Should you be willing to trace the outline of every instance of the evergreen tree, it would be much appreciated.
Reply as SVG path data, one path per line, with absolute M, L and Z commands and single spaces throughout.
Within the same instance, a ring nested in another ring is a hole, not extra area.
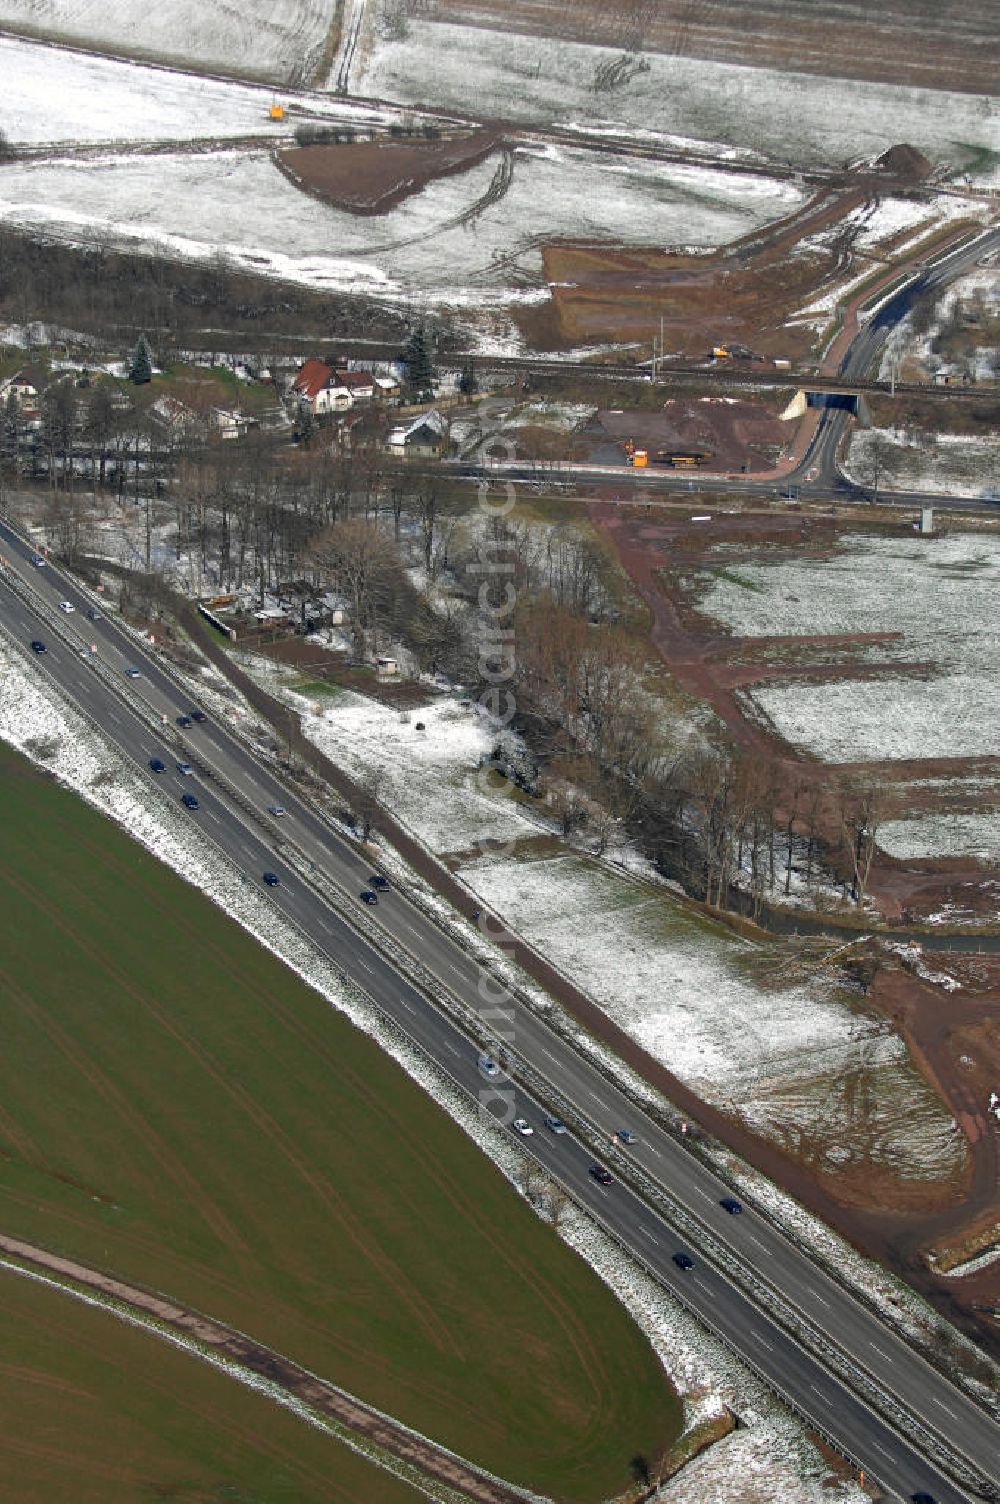
M 416 392 L 431 391 L 434 375 L 431 342 L 425 327 L 420 325 L 411 332 L 404 354 L 404 360 L 407 367 L 408 384 Z
M 133 355 L 129 374 L 132 384 L 146 384 L 152 380 L 153 371 L 152 355 L 148 342 L 143 334 L 140 339 Z
M 471 396 L 477 392 L 478 386 L 472 362 L 470 358 L 463 366 L 459 382 L 459 391 L 466 396 Z

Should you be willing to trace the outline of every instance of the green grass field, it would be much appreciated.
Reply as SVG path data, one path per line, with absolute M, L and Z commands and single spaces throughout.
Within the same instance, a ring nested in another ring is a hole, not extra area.
M 669 1443 L 679 1431 L 680 1408 L 648 1344 L 596 1277 L 537 1220 L 456 1126 L 378 1049 L 210 904 L 80 802 L 4 750 L 0 755 L 1 889 L 6 943 L 0 957 L 0 1228 L 169 1294 L 250 1333 L 499 1474 L 564 1500 L 598 1501 L 627 1485 L 630 1459 Z
M 21 1504 L 131 1504 L 167 1500 L 182 1504 L 318 1504 L 418 1504 L 424 1496 L 331 1437 L 202 1362 L 69 1297 L 6 1271 L 0 1271 L 0 1317 L 4 1351 L 0 1363 L 0 1497 Z

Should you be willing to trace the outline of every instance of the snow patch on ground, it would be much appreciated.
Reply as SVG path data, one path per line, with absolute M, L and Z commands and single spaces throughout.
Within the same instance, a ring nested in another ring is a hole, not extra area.
M 1000 537 L 988 533 L 964 534 L 956 531 L 933 540 L 847 536 L 832 557 L 740 564 L 740 583 L 713 573 L 698 608 L 741 636 L 896 632 L 902 641 L 859 649 L 859 656 L 871 661 L 898 660 L 931 666 L 926 677 L 885 675 L 875 680 L 761 685 L 745 696 L 789 741 L 830 762 L 1000 755 L 1000 614 L 995 607 L 1000 591 Z
M 489 775 L 477 777 L 479 764 L 489 758 L 501 733 L 488 717 L 449 698 L 434 700 L 402 717 L 399 712 L 350 691 L 343 691 L 330 701 L 320 701 L 321 714 L 304 713 L 303 732 L 331 760 L 363 785 L 377 768 L 385 781 L 380 801 L 436 854 L 468 850 L 476 841 L 505 842 L 539 834 L 539 825 L 528 818 L 513 798 L 490 788 Z M 308 704 L 301 695 L 293 697 L 305 713 Z M 417 721 L 426 728 L 418 732 Z
M 268 115 L 275 93 L 269 88 L 111 59 L 0 35 L 0 73 L 4 81 L 4 133 L 12 144 L 181 141 L 264 134 L 274 129 Z M 356 105 L 310 92 L 283 95 L 282 103 L 295 106 L 297 115 L 366 125 L 394 120 L 399 112 Z M 122 26 L 119 7 L 102 6 L 115 30 Z M 145 18 L 164 14 L 169 8 L 141 5 Z M 191 6 L 207 16 L 220 12 L 201 3 Z M 230 7 L 225 11 L 227 25 L 232 25 L 240 13 Z M 288 137 L 289 127 L 278 125 L 278 140 Z M 11 1 L 0 0 L 0 17 Z M 138 0 L 125 1 L 138 9 Z
M 493 159 L 432 183 L 383 216 L 361 217 L 324 205 L 298 191 L 276 168 L 266 150 L 140 155 L 69 156 L 7 163 L 0 171 L 0 218 L 28 228 L 85 243 L 98 237 L 196 260 L 224 253 L 243 268 L 318 287 L 363 292 L 396 300 L 412 291 L 428 303 L 473 310 L 547 300 L 540 245 L 550 238 L 580 236 L 640 243 L 699 238 L 709 245 L 723 243 L 787 212 L 801 200 L 799 190 L 769 179 L 745 179 L 730 173 L 642 162 L 625 163 L 576 150 L 561 150 L 556 161 L 519 152 L 510 189 L 499 200 L 476 207 L 491 187 L 498 166 Z
M 144 0 L 68 0 L 0 0 L 0 24 L 26 28 L 88 47 L 120 52 L 134 48 L 181 63 L 215 67 L 224 72 L 246 71 L 274 77 L 286 82 L 307 80 L 319 65 L 332 19 L 329 0 L 242 0 L 239 5 L 210 5 L 201 0 L 174 0 L 151 6 Z
M 612 48 L 420 19 L 403 41 L 381 41 L 354 84 L 360 95 L 464 111 L 474 99 L 479 116 L 587 128 L 593 123 L 603 133 L 620 125 L 730 146 L 734 141 L 754 152 L 804 165 L 876 156 L 902 140 L 931 155 L 961 162 L 968 156 L 956 143 L 994 144 L 998 114 L 996 101 L 975 96 L 707 61 L 684 55 L 646 54 L 643 69 L 616 91 L 594 89 L 596 70 L 621 56 Z
M 874 455 L 878 455 L 878 483 L 880 492 L 888 494 L 897 489 L 938 494 L 949 498 L 966 497 L 977 499 L 1000 496 L 1000 435 L 980 437 L 894 429 L 869 429 L 854 431 L 843 468 L 850 478 L 863 485 L 872 486 Z
M 941 1106 L 912 1065 L 903 1043 L 882 1018 L 864 1008 L 859 998 L 818 981 L 786 988 L 756 978 L 761 949 L 702 917 L 661 890 L 623 876 L 580 856 L 536 859 L 489 858 L 463 866 L 459 875 L 483 900 L 602 1007 L 613 1020 L 704 1099 L 743 1118 L 759 1132 L 788 1143 L 804 1155 L 833 1165 L 872 1161 L 912 1178 L 935 1178 L 953 1173 L 961 1165 L 962 1149 Z
M 1000 812 L 994 809 L 967 813 L 931 813 L 883 823 L 878 832 L 878 846 L 893 858 L 904 859 L 931 857 L 972 856 L 991 863 L 1000 863 Z

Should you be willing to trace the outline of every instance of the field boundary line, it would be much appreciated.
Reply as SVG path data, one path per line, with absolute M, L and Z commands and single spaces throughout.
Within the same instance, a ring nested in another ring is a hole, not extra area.
M 540 1498 L 488 1473 L 403 1423 L 230 1325 L 39 1247 L 0 1233 L 0 1267 L 43 1283 L 100 1308 L 199 1357 L 236 1380 L 289 1409 L 442 1504 L 460 1504 L 471 1498 L 485 1504 L 520 1504 Z

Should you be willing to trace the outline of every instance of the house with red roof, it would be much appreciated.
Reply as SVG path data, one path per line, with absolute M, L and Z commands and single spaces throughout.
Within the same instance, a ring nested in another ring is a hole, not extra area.
M 302 407 L 307 407 L 315 416 L 352 407 L 355 399 L 351 388 L 342 382 L 338 373 L 324 361 L 317 358 L 310 358 L 303 364 L 292 383 L 291 391 Z

